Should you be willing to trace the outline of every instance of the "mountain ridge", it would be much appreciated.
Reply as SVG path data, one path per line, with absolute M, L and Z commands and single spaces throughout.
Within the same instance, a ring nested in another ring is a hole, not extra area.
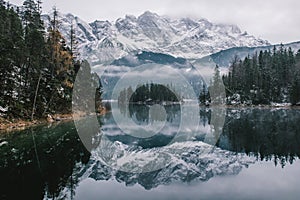
M 300 49 L 300 41 L 295 41 L 297 42 L 293 42 L 284 44 L 277 44 L 265 46 L 251 47 L 234 47 L 224 50 L 222 50 L 218 52 L 202 58 L 193 62 L 194 63 L 199 63 L 204 62 L 208 60 L 211 60 L 216 64 L 221 67 L 228 67 L 231 63 L 235 56 L 239 56 L 237 57 L 242 60 L 246 58 L 247 56 L 251 56 L 255 54 L 255 53 L 259 54 L 260 51 L 272 50 L 275 47 L 277 50 L 282 45 L 286 48 L 291 48 L 293 52 L 297 53 L 296 52 Z
M 75 30 L 79 43 L 78 48 L 82 58 L 89 60 L 92 64 L 109 63 L 116 59 L 124 56 L 133 51 L 141 50 L 151 52 L 168 54 L 177 57 L 182 57 L 188 59 L 196 59 L 233 47 L 246 46 L 250 47 L 271 45 L 268 41 L 256 38 L 246 32 L 242 32 L 238 26 L 227 24 L 219 24 L 213 23 L 203 18 L 197 20 L 186 17 L 176 19 L 156 14 L 149 11 L 147 11 L 139 16 L 127 15 L 123 18 L 119 18 L 113 22 L 106 20 L 95 20 L 94 22 L 88 23 L 73 14 L 67 14 L 59 13 L 59 20 L 61 21 L 60 30 L 64 37 L 68 38 L 71 25 L 72 24 Z M 49 26 L 51 13 L 42 15 L 46 28 Z

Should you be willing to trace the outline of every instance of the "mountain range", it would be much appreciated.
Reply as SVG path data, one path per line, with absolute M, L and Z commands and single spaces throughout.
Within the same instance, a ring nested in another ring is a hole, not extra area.
M 154 149 L 138 150 L 128 150 L 130 148 L 120 142 L 116 142 L 111 144 L 111 146 L 104 150 L 97 150 L 93 151 L 89 162 L 81 168 L 78 179 L 82 181 L 82 180 L 90 178 L 97 181 L 112 180 L 116 180 L 121 183 L 124 183 L 128 186 L 132 186 L 138 184 L 148 190 L 155 188 L 161 185 L 167 185 L 178 182 L 189 183 L 193 181 L 207 181 L 215 176 L 234 175 L 239 174 L 242 170 L 255 163 L 255 157 L 249 157 L 244 153 L 236 153 L 216 148 L 209 153 L 202 153 L 211 148 L 208 144 L 201 142 L 193 142 L 175 143 L 171 145 Z M 111 157 L 111 147 L 117 156 L 113 158 L 110 157 L 110 167 L 103 160 L 102 153 L 108 153 Z M 153 167 L 162 166 L 161 163 L 166 165 L 160 169 L 149 171 L 147 171 Z M 136 173 L 135 170 L 139 170 L 141 169 L 145 170 L 144 172 Z M 119 166 L 121 160 L 126 162 L 121 166 Z M 134 158 L 138 155 L 140 155 L 139 159 Z
M 238 47 L 245 47 L 267 46 L 271 44 L 266 40 L 260 39 L 241 31 L 236 25 L 213 23 L 203 18 L 199 19 L 183 18 L 172 18 L 160 15 L 147 11 L 139 16 L 127 15 L 123 18 L 120 18 L 113 22 L 105 20 L 97 20 L 91 23 L 88 23 L 78 17 L 71 14 L 65 14 L 59 13 L 60 29 L 64 37 L 68 40 L 70 34 L 71 25 L 74 27 L 78 42 L 78 50 L 82 58 L 86 59 L 93 64 L 106 63 L 110 63 L 114 60 L 130 54 L 131 52 L 144 51 L 167 54 L 176 57 L 181 57 L 187 59 L 198 59 L 229 48 Z M 52 13 L 41 16 L 47 28 L 49 24 Z
M 262 50 L 271 50 L 275 47 L 267 41 L 250 35 L 246 32 L 241 31 L 239 27 L 235 25 L 213 23 L 203 18 L 199 19 L 185 18 L 171 18 L 167 16 L 161 16 L 151 12 L 147 11 L 139 16 L 127 15 L 114 21 L 103 20 L 99 20 L 89 23 L 72 14 L 68 14 L 58 13 L 59 19 L 59 30 L 66 39 L 66 41 L 70 41 L 71 26 L 74 29 L 77 41 L 77 50 L 81 59 L 86 59 L 91 65 L 93 69 L 101 78 L 101 83 L 105 92 L 103 94 L 103 99 L 111 99 L 112 91 L 122 76 L 131 71 L 136 71 L 139 66 L 151 64 L 158 64 L 160 68 L 157 73 L 165 72 L 168 77 L 173 77 L 172 73 L 165 66 L 172 66 L 173 71 L 182 74 L 194 89 L 198 96 L 202 87 L 210 83 L 216 65 L 222 66 L 225 72 L 236 54 L 241 59 L 253 54 Z M 46 29 L 49 25 L 53 14 L 49 13 L 42 16 Z M 285 47 L 291 47 L 295 53 L 300 47 L 300 42 L 295 42 L 285 45 Z M 151 77 L 143 77 L 144 81 L 152 82 Z M 141 78 L 144 73 L 140 73 L 137 77 Z M 169 84 L 173 84 L 171 79 Z M 278 47 L 280 44 L 274 45 Z

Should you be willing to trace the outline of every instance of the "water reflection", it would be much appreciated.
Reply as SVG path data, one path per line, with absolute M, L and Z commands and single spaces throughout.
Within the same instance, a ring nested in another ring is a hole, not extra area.
M 15 133 L 8 135 L 2 139 L 9 143 L 0 147 L 0 152 L 1 156 L 0 160 L 1 194 L 1 199 L 33 199 L 54 198 L 60 196 L 63 190 L 67 188 L 70 192 L 70 196 L 73 196 L 79 180 L 78 169 L 78 163 L 85 164 L 89 162 L 90 154 L 84 147 L 78 137 L 73 123 L 66 123 L 53 127 L 38 127 Z
M 160 126 L 162 125 L 153 124 L 153 120 L 161 121 L 157 117 L 153 118 L 151 115 L 151 107 L 148 105 L 128 104 L 130 105 L 123 104 L 119 104 L 119 112 L 115 112 L 114 116 L 110 113 L 106 115 L 107 122 L 101 128 L 103 132 L 112 142 L 116 141 L 120 141 L 124 144 L 129 145 L 139 146 L 143 148 L 149 148 L 160 147 L 164 146 L 168 144 L 173 140 L 176 135 L 179 128 L 180 123 L 181 119 L 180 110 L 180 105 L 172 105 L 164 106 L 165 112 L 165 117 L 162 121 L 164 126 L 159 128 L 157 132 L 152 135 L 145 137 L 135 137 L 132 131 L 130 126 L 125 129 L 119 128 L 114 119 L 114 117 L 122 119 L 125 125 L 129 124 L 129 120 L 133 122 L 131 126 L 141 126 L 140 130 L 147 127 L 153 128 L 155 125 Z
M 152 189 L 160 185 L 168 185 L 172 183 L 187 183 L 201 181 L 206 181 L 216 176 L 226 176 L 239 174 L 243 168 L 261 160 L 274 162 L 274 165 L 284 166 L 288 164 L 292 164 L 300 157 L 300 110 L 292 109 L 266 109 L 248 108 L 240 109 L 230 108 L 226 110 L 226 116 L 224 127 L 215 119 L 218 113 L 214 108 L 200 108 L 199 131 L 187 140 L 173 140 L 178 139 L 172 128 L 177 129 L 181 119 L 178 105 L 166 106 L 168 128 L 162 130 L 160 134 L 147 138 L 137 138 L 123 133 L 117 126 L 111 113 L 100 118 L 101 128 L 105 133 L 110 133 L 106 137 L 114 151 L 108 148 L 107 153 L 114 155 L 122 155 L 118 158 L 129 158 L 130 153 L 138 153 L 145 156 L 158 152 L 166 154 L 170 160 L 164 168 L 143 173 L 132 173 L 121 171 L 116 168 L 107 165 L 99 156 L 99 145 L 103 141 L 103 137 L 99 137 L 99 131 L 95 131 L 95 135 L 90 135 L 84 143 L 90 143 L 92 153 L 88 152 L 82 144 L 77 134 L 73 123 L 63 123 L 56 126 L 46 127 L 39 127 L 6 135 L 1 135 L 0 142 L 0 155 L 1 199 L 39 199 L 70 198 L 76 195 L 76 191 L 79 183 L 88 178 L 105 181 L 114 180 L 124 183 L 128 186 L 139 184 L 146 189 Z M 125 111 L 127 117 L 132 118 L 142 125 L 149 125 L 149 108 L 134 106 Z M 211 147 L 208 142 L 210 138 L 218 138 L 217 143 L 209 154 L 202 154 Z M 87 119 L 80 122 L 90 127 Z M 137 163 L 134 159 L 131 164 Z M 207 134 L 212 134 L 208 138 Z
M 253 155 L 261 160 L 272 160 L 275 165 L 279 164 L 283 167 L 288 163 L 292 164 L 294 160 L 300 156 L 300 128 L 299 124 L 300 120 L 300 109 L 256 109 L 228 109 L 225 125 L 223 129 L 223 133 L 218 143 L 221 148 L 237 152 L 244 152 L 249 155 Z

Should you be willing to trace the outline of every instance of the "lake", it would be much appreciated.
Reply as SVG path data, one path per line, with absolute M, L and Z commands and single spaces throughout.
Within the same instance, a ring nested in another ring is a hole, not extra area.
M 0 175 L 1 179 L 0 192 L 0 199 L 149 199 L 300 199 L 299 187 L 300 183 L 300 110 L 287 108 L 243 108 L 199 107 L 192 103 L 183 106 L 179 104 L 161 105 L 114 105 L 112 112 L 100 117 L 91 116 L 75 122 L 63 122 L 56 124 L 35 127 L 7 134 L 0 134 Z

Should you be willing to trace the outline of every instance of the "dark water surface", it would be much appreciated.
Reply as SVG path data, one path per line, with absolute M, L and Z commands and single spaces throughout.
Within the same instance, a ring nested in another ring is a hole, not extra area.
M 300 199 L 300 186 L 300 110 L 294 109 L 231 108 L 200 108 L 199 117 L 197 126 L 192 123 L 192 115 L 183 117 L 181 113 L 180 105 L 172 105 L 164 106 L 166 112 L 158 117 L 154 117 L 150 107 L 143 105 L 132 105 L 127 108 L 120 107 L 117 111 L 98 118 L 101 130 L 94 130 L 88 118 L 78 122 L 94 132 L 86 132 L 85 143 L 90 143 L 91 152 L 87 151 L 78 135 L 73 121 L 53 125 L 37 127 L 8 134 L 0 134 L 0 199 Z M 156 134 L 146 137 L 136 137 L 140 130 L 135 127 L 150 129 L 156 127 Z

